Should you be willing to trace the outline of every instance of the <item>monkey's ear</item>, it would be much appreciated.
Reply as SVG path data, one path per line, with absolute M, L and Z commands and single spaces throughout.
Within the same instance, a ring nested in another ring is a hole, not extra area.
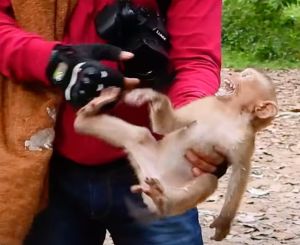
M 265 119 L 274 117 L 277 113 L 278 112 L 278 108 L 277 104 L 273 101 L 263 101 L 261 102 L 260 102 L 255 106 L 254 113 L 257 117 L 261 119 Z

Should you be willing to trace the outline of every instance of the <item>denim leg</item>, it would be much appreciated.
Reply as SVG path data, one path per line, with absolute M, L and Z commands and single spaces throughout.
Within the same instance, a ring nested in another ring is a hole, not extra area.
M 132 169 L 126 161 L 122 160 L 106 166 L 92 167 L 80 166 L 74 163 L 68 163 L 54 158 L 51 164 L 50 175 L 50 186 L 49 205 L 47 209 L 37 216 L 24 245 L 99 245 L 103 242 L 105 235 L 105 228 L 109 230 L 116 245 L 202 245 L 201 231 L 198 220 L 198 214 L 196 209 L 191 210 L 182 215 L 172 217 L 155 221 L 151 223 L 143 224 L 139 223 L 129 215 L 129 211 L 126 204 L 126 200 L 130 199 L 138 206 L 143 207 L 142 199 L 139 195 L 130 193 L 130 186 L 138 182 Z
M 35 219 L 31 229 L 23 245 L 99 245 L 104 240 L 106 231 L 104 226 L 91 218 L 90 203 L 90 180 L 88 175 L 84 172 L 79 171 L 79 169 L 66 167 L 63 162 L 53 160 L 51 163 L 49 185 L 50 185 L 49 196 L 49 203 L 47 208 L 38 215 Z
M 86 219 L 85 217 L 78 214 L 72 210 L 71 206 L 68 206 L 61 203 L 55 203 L 50 206 L 36 217 L 33 226 L 24 243 L 24 245 L 99 245 L 104 239 L 106 230 L 98 225 L 98 224 Z
M 108 229 L 111 234 L 113 240 L 116 245 L 203 245 L 201 230 L 198 219 L 198 213 L 196 208 L 192 209 L 181 215 L 166 218 L 147 223 L 141 223 L 131 217 L 130 216 L 125 200 L 131 199 L 137 206 L 142 207 L 143 205 L 141 197 L 139 195 L 130 193 L 130 186 L 137 181 L 131 168 L 124 168 L 122 171 L 116 172 L 111 176 L 111 185 L 113 196 L 113 201 L 110 214 L 107 223 Z
M 147 224 L 143 224 L 135 222 L 114 224 L 110 226 L 109 230 L 114 241 L 116 245 L 203 245 L 201 230 L 198 220 L 198 214 L 196 209 L 193 209 L 181 215 L 166 218 Z

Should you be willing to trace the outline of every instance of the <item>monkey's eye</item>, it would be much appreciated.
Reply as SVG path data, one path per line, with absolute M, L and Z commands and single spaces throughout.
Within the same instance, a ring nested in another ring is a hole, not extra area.
M 247 70 L 246 70 L 242 72 L 241 73 L 241 77 L 244 78 L 252 77 L 253 73 L 251 71 Z

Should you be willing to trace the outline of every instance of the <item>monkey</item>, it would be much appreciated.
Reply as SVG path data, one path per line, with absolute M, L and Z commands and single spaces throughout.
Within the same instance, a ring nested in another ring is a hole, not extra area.
M 141 193 L 144 202 L 150 211 L 160 216 L 169 216 L 180 214 L 206 200 L 217 189 L 218 179 L 214 174 L 205 173 L 195 177 L 191 170 L 191 164 L 184 156 L 188 149 L 195 148 L 206 155 L 214 154 L 216 148 L 222 149 L 224 155 L 232 169 L 223 206 L 220 213 L 209 227 L 215 228 L 215 233 L 212 239 L 219 241 L 223 240 L 229 232 L 233 220 L 237 212 L 246 187 L 251 168 L 251 158 L 254 152 L 255 137 L 256 133 L 270 124 L 278 112 L 278 108 L 274 84 L 268 76 L 252 68 L 248 68 L 240 72 L 234 72 L 228 75 L 224 82 L 227 93 L 197 99 L 175 110 L 167 96 L 150 88 L 137 88 L 125 93 L 122 99 L 127 105 L 138 106 L 149 104 L 151 127 L 153 132 L 162 135 L 162 139 L 156 139 L 148 128 L 134 125 L 116 117 L 101 112 L 101 108 L 120 97 L 120 88 L 109 88 L 100 95 L 78 111 L 74 124 L 76 132 L 96 137 L 124 150 L 128 155 L 129 160 L 137 176 L 139 183 L 131 187 L 132 193 Z

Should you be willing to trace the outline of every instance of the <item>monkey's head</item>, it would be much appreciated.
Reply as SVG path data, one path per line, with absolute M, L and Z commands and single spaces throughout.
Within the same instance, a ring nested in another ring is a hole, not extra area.
M 229 102 L 230 106 L 240 109 L 241 113 L 247 113 L 251 115 L 252 119 L 252 123 L 255 130 L 259 130 L 269 125 L 276 115 L 278 111 L 278 108 L 276 96 L 275 87 L 270 77 L 252 68 L 248 68 L 240 72 L 230 74 L 224 79 L 225 86 L 230 93 L 221 97 Z

